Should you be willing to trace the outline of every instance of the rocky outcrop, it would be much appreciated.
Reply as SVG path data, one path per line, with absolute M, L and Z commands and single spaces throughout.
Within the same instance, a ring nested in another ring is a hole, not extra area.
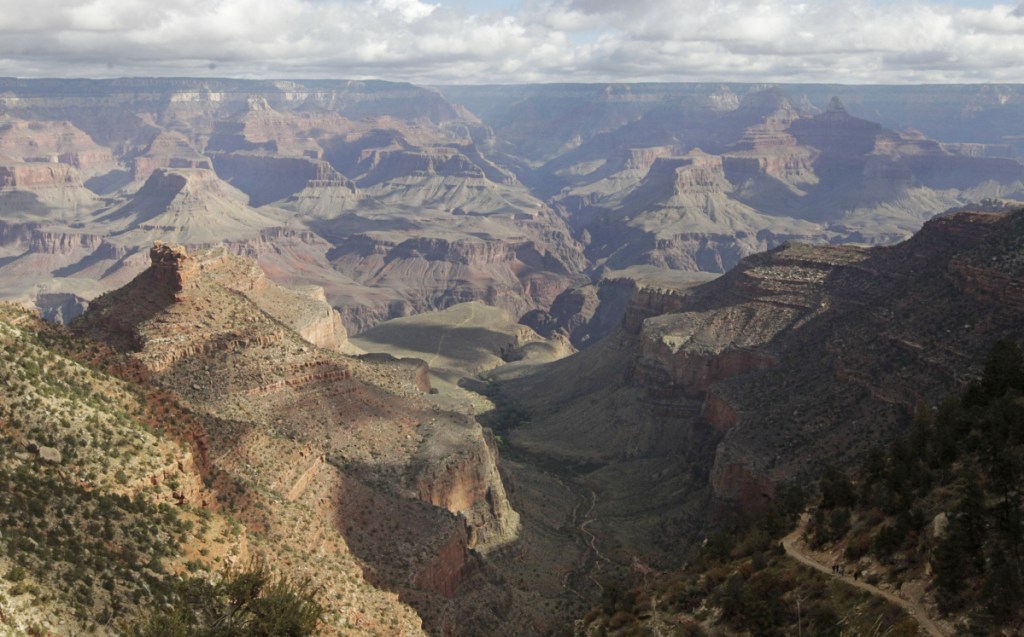
M 603 356 L 622 356 L 613 372 L 590 358 L 591 348 L 558 363 L 559 374 L 574 379 L 572 388 L 561 387 L 553 372 L 507 382 L 515 397 L 530 409 L 532 422 L 513 433 L 513 438 L 547 453 L 589 458 L 596 456 L 589 439 L 600 437 L 633 447 L 652 462 L 670 452 L 686 456 L 687 470 L 706 475 L 706 486 L 717 501 L 735 506 L 758 506 L 773 494 L 773 485 L 815 472 L 826 465 L 844 466 L 901 432 L 918 401 L 935 404 L 978 371 L 993 340 L 1018 336 L 1022 330 L 1019 280 L 1024 276 L 1024 212 L 1009 213 L 964 213 L 932 219 L 913 239 L 891 248 L 828 247 L 789 243 L 765 254 L 748 257 L 725 276 L 687 291 L 655 287 L 641 288 L 628 306 L 620 335 L 601 344 Z M 628 476 L 628 460 L 610 459 L 609 472 L 620 464 Z M 651 437 L 660 442 L 641 447 Z
M 497 468 L 498 460 L 497 448 L 492 434 L 486 430 L 480 438 L 468 420 L 457 427 L 467 431 L 468 436 L 460 454 L 442 456 L 433 445 L 423 446 L 418 457 L 421 468 L 416 471 L 412 488 L 420 499 L 460 515 L 466 523 L 468 547 L 484 553 L 508 543 L 519 535 L 519 515 L 511 508 Z
M 994 304 L 1020 310 L 1024 307 L 1024 260 L 1021 256 L 1024 240 L 1021 235 L 1021 218 L 1014 215 L 1005 220 L 1003 214 L 980 214 L 971 215 L 969 223 L 954 217 L 958 222 L 949 221 L 945 225 L 944 232 L 967 244 L 982 242 L 991 232 L 990 226 L 996 224 L 1005 228 L 997 243 L 997 249 L 975 249 L 954 256 L 949 262 L 948 272 L 957 287 L 985 304 Z
M 646 319 L 653 317 L 677 312 L 683 307 L 685 295 L 676 290 L 645 287 L 640 289 L 631 299 L 626 309 L 622 324 L 623 329 L 630 334 L 639 335 Z
M 31 252 L 40 254 L 55 255 L 93 254 L 113 247 L 108 245 L 102 236 L 94 234 L 79 233 L 71 231 L 52 231 L 40 229 L 33 229 L 29 237 L 28 248 Z
M 75 328 L 106 340 L 143 364 L 152 381 L 184 397 L 192 407 L 225 423 L 225 439 L 208 441 L 222 451 L 203 455 L 212 468 L 273 485 L 282 502 L 303 502 L 338 517 L 338 528 L 349 548 L 367 563 L 367 578 L 376 585 L 396 590 L 427 610 L 443 599 L 457 596 L 474 572 L 470 549 L 483 553 L 514 540 L 519 531 L 518 515 L 510 506 L 497 470 L 496 444 L 471 417 L 441 412 L 422 402 L 426 367 L 421 361 L 402 361 L 381 357 L 345 358 L 332 349 L 312 347 L 295 330 L 326 345 L 339 343 L 338 318 L 319 289 L 287 290 L 270 281 L 252 260 L 239 257 L 222 247 L 196 253 L 161 244 L 152 249 L 153 266 L 126 287 L 97 299 Z M 280 449 L 302 444 L 298 460 L 282 461 Z M 392 546 L 387 539 L 396 527 L 404 529 Z
M 308 295 L 312 302 L 304 304 L 309 310 L 296 313 L 296 319 L 289 322 L 295 331 L 306 340 L 315 345 L 338 351 L 345 351 L 347 343 L 347 332 L 341 321 L 341 315 L 328 304 L 323 288 L 316 286 L 311 286 L 301 290 Z
M 148 488 L 164 485 L 170 487 L 168 504 L 181 505 L 187 505 L 199 508 L 206 508 L 211 504 L 208 500 L 209 492 L 204 486 L 199 469 L 190 451 L 184 451 L 170 464 L 157 470 L 142 478 L 133 484 L 126 485 L 128 491 L 133 494 L 138 493 Z
M 974 265 L 958 258 L 950 262 L 950 272 L 962 279 L 965 291 L 985 304 L 995 303 L 1024 313 L 1024 283 L 1019 276 L 1015 276 L 1009 273 Z
M 287 289 L 269 280 L 260 268 L 251 263 L 235 262 L 226 249 L 220 248 L 191 255 L 182 247 L 156 242 L 150 251 L 152 279 L 153 286 L 174 292 L 179 301 L 188 299 L 180 293 L 199 288 L 201 284 L 201 272 L 221 273 L 221 285 L 245 295 L 264 311 L 290 328 L 312 344 L 339 352 L 347 349 L 347 335 L 339 314 L 328 304 L 322 288 L 311 286 L 296 290 Z M 216 347 L 229 348 L 248 341 L 243 339 L 221 339 Z M 181 356 L 195 355 L 196 350 L 185 350 Z
M 691 397 L 701 397 L 713 383 L 759 370 L 771 368 L 775 362 L 773 358 L 748 349 L 727 349 L 717 352 L 698 351 L 693 353 L 683 352 L 681 342 L 670 336 L 659 337 L 654 334 L 662 328 L 657 319 L 651 319 L 646 325 L 641 340 L 641 350 L 634 374 L 635 381 L 649 387 L 658 394 L 674 395 L 680 392 Z
M 454 597 L 472 573 L 473 562 L 467 559 L 468 553 L 467 538 L 458 534 L 449 536 L 432 558 L 414 578 L 413 585 L 419 588 L 436 593 L 448 598 Z
M 767 373 L 752 372 L 712 385 L 704 410 L 714 424 L 731 426 L 720 447 L 711 475 L 712 485 L 720 497 L 743 500 L 752 492 L 765 492 L 764 483 L 787 479 L 806 469 L 809 457 L 842 465 L 871 446 L 864 441 L 883 439 L 896 431 L 918 401 L 934 402 L 958 387 L 966 360 L 977 369 L 990 342 L 1011 333 L 1019 323 L 1019 291 L 1006 285 L 1014 276 L 985 276 L 983 263 L 1000 263 L 1020 239 L 1020 213 L 1008 215 L 959 215 L 930 222 L 914 239 L 892 249 L 849 254 L 815 285 L 825 294 L 817 299 L 819 312 L 804 315 L 761 350 L 772 354 L 777 361 Z M 775 287 L 775 296 L 793 306 L 792 276 Z M 805 383 L 797 397 L 780 398 L 792 383 Z M 835 259 L 836 249 L 819 251 L 824 258 Z
M 722 158 L 697 152 L 681 161 L 662 160 L 653 166 L 649 175 L 656 178 L 659 171 L 664 171 L 674 173 L 674 191 L 676 196 L 722 193 L 729 188 L 724 172 Z
M 646 172 L 650 170 L 657 160 L 679 155 L 678 147 L 672 146 L 656 146 L 658 147 L 638 148 L 630 149 L 627 151 L 624 163 L 624 169 Z
M 150 251 L 153 284 L 174 292 L 179 292 L 197 286 L 200 269 L 199 262 L 186 251 L 184 247 L 164 244 L 156 241 Z
M 155 170 L 163 168 L 186 168 L 209 169 L 213 168 L 211 160 L 198 152 L 195 148 L 182 133 L 175 131 L 161 131 L 156 134 L 143 153 L 132 158 L 131 169 L 131 181 L 142 181 L 147 179 Z
M 552 338 L 556 333 L 572 338 L 571 334 L 578 334 L 576 341 L 589 340 L 583 338 L 580 331 L 592 318 L 599 304 L 596 286 L 570 287 L 557 296 L 548 311 L 540 310 L 533 310 L 524 314 L 520 321 L 545 338 Z
M 32 163 L 0 166 L 0 188 L 9 189 L 36 189 L 68 186 L 83 187 L 80 174 L 74 167 L 63 163 L 51 162 L 53 163 Z
M 824 112 L 811 118 L 794 121 L 787 129 L 800 143 L 817 149 L 831 157 L 860 157 L 874 150 L 877 135 L 884 130 L 880 124 L 855 117 L 848 112 L 840 99 L 833 96 Z
M 733 184 L 744 185 L 748 182 L 765 177 L 770 177 L 788 185 L 818 184 L 818 178 L 814 171 L 815 151 L 804 148 L 793 148 L 786 153 L 774 148 L 770 154 L 750 156 L 752 154 L 730 154 L 723 157 L 723 168 L 728 180 Z

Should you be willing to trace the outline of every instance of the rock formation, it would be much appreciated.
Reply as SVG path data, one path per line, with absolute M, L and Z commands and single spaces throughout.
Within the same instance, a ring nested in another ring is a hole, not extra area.
M 560 292 L 585 281 L 578 275 L 639 265 L 722 272 L 745 256 L 790 241 L 886 243 L 907 237 L 933 212 L 983 199 L 1011 199 L 1024 191 L 1024 177 L 1012 143 L 984 134 L 972 143 L 937 140 L 886 119 L 891 129 L 863 118 L 862 99 L 870 100 L 878 113 L 893 113 L 873 88 L 858 95 L 836 86 L 834 102 L 820 87 L 700 86 L 523 87 L 517 100 L 501 88 L 447 90 L 481 110 L 475 115 L 428 89 L 377 82 L 275 83 L 220 80 L 130 80 L 54 83 L 4 79 L 4 121 L 0 139 L 0 206 L 8 223 L 36 223 L 38 231 L 60 236 L 85 235 L 81 249 L 57 256 L 12 242 L 0 245 L 0 289 L 4 297 L 29 302 L 41 293 L 75 293 L 86 300 L 126 282 L 145 267 L 147 246 L 156 239 L 202 249 L 223 242 L 234 252 L 254 255 L 279 283 L 320 285 L 350 331 L 360 331 L 386 319 L 481 299 L 517 314 L 548 310 Z M 1016 104 L 1009 94 L 994 101 L 987 95 L 966 101 L 982 110 Z M 270 247 L 270 236 L 289 237 L 283 248 Z
M 643 321 L 633 380 L 658 391 L 705 398 L 704 416 L 712 426 L 726 433 L 717 450 L 710 483 L 719 497 L 749 501 L 752 493 L 769 495 L 772 482 L 791 479 L 825 462 L 842 464 L 898 431 L 919 399 L 933 403 L 964 382 L 953 371 L 967 359 L 977 367 L 989 342 L 1010 333 L 1020 321 L 1015 314 L 1017 288 L 995 265 L 1014 252 L 1013 243 L 1000 239 L 1019 236 L 1020 212 L 1007 216 L 976 213 L 936 219 L 908 242 L 889 249 L 819 248 L 793 244 L 747 260 L 726 276 L 684 298 L 673 311 Z
M 347 345 L 338 316 L 318 290 L 289 291 L 268 280 L 254 261 L 235 256 L 223 247 L 197 253 L 158 243 L 150 250 L 152 266 L 126 287 L 96 299 L 74 328 L 122 349 L 143 366 L 154 382 L 183 396 L 191 407 L 231 425 L 214 442 L 220 451 L 207 454 L 212 469 L 254 475 L 260 484 L 268 483 L 288 501 L 313 500 L 335 524 L 332 533 L 367 565 L 369 581 L 415 599 L 413 605 L 450 605 L 458 617 L 458 590 L 476 573 L 470 549 L 484 554 L 513 540 L 518 532 L 518 515 L 509 505 L 497 467 L 496 446 L 475 421 L 431 408 L 424 399 L 421 367 L 383 358 L 350 359 L 336 353 Z M 396 554 L 376 528 L 389 528 L 402 525 L 408 545 Z M 296 465 L 283 464 L 275 448 L 290 448 L 305 444 L 305 458 Z
M 433 92 L 408 85 L 344 82 L 311 85 L 219 80 L 139 80 L 72 82 L 54 94 L 55 85 L 14 80 L 3 84 L 6 113 L 0 137 L 0 205 L 7 221 L 37 223 L 40 231 L 105 238 L 102 249 L 57 259 L 5 242 L 0 269 L 0 285 L 6 298 L 31 299 L 43 293 L 76 293 L 86 299 L 124 283 L 144 268 L 147 245 L 156 240 L 177 242 L 194 249 L 225 243 L 233 251 L 258 256 L 276 281 L 321 286 L 331 304 L 347 308 L 342 317 L 350 328 L 361 329 L 394 316 L 488 297 L 515 313 L 546 306 L 586 265 L 580 249 L 559 217 L 529 193 L 510 170 L 485 157 L 472 138 L 489 134 L 476 117 Z M 460 247 L 431 255 L 429 264 L 400 252 L 387 259 L 390 269 L 350 251 L 353 236 L 366 236 L 383 247 L 427 239 Z M 498 253 L 507 242 L 515 248 L 469 277 L 458 254 L 482 243 Z M 297 250 L 266 249 L 271 235 L 299 238 Z M 397 290 L 390 286 L 398 277 L 410 282 Z
M 530 421 L 510 432 L 513 443 L 535 453 L 605 465 L 588 476 L 609 493 L 646 493 L 648 507 L 661 510 L 684 529 L 702 526 L 690 516 L 720 506 L 755 507 L 772 496 L 774 485 L 820 471 L 825 465 L 848 466 L 871 448 L 887 442 L 904 428 L 919 401 L 933 406 L 966 383 L 965 368 L 977 374 L 991 343 L 1021 331 L 1020 247 L 1024 230 L 1024 211 L 1009 213 L 962 213 L 934 218 L 913 238 L 896 246 L 870 249 L 848 246 L 830 247 L 791 243 L 746 259 L 720 279 L 689 290 L 641 288 L 627 307 L 621 330 L 585 351 L 523 377 L 497 377 L 505 391 L 530 412 Z M 642 512 L 625 524 L 649 530 L 626 532 L 655 559 L 671 559 L 659 552 L 666 539 L 646 526 Z M 666 492 L 665 479 L 688 484 L 686 490 Z M 658 479 L 638 467 L 663 467 Z M 712 501 L 698 500 L 702 489 Z
M 520 100 L 504 106 L 497 95 L 510 99 L 503 88 L 451 88 L 447 93 L 471 105 L 512 144 L 502 148 L 511 164 L 530 163 L 529 182 L 562 212 L 595 266 L 623 267 L 638 264 L 722 272 L 746 256 L 790 241 L 886 243 L 909 237 L 931 214 L 986 197 L 1021 198 L 1021 163 L 1001 145 L 982 148 L 939 143 L 916 131 L 895 132 L 872 120 L 876 112 L 893 112 L 874 91 L 838 96 L 823 94 L 824 87 L 781 88 L 769 87 L 678 85 L 644 89 L 637 87 L 552 87 L 523 90 Z M 875 108 L 866 119 L 852 115 L 843 102 L 860 104 L 867 95 Z M 543 143 L 528 139 L 526 120 L 545 131 Z M 554 115 L 543 122 L 532 120 L 539 107 L 545 114 L 565 113 L 565 120 Z M 911 114 L 903 113 L 896 130 L 905 130 Z M 580 122 L 590 122 L 592 128 L 580 130 Z
M 209 169 L 213 167 L 209 158 L 199 153 L 182 133 L 175 131 L 161 131 L 152 140 L 146 148 L 143 153 L 132 158 L 130 177 L 132 181 L 144 182 L 156 170 L 162 168 L 194 168 Z

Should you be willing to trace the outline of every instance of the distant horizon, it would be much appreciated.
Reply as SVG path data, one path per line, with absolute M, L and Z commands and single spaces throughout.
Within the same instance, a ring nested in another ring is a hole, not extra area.
M 631 4 L 601 0 L 284 0 L 272 5 L 258 0 L 224 0 L 214 3 L 168 0 L 156 6 L 139 0 L 44 0 L 43 5 L 0 0 L 0 75 L 35 79 L 149 77 L 266 79 L 277 78 L 385 78 L 422 85 L 508 85 L 566 83 L 699 83 L 708 82 L 870 85 L 1024 83 L 1024 3 L 977 0 L 811 0 L 796 4 L 777 0 L 637 0 Z

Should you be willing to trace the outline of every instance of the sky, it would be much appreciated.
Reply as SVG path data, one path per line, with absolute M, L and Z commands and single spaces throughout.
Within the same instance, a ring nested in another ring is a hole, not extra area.
M 490 83 L 692 81 L 882 83 L 1024 83 L 1024 4 L 971 0 L 818 0 L 798 1 L 754 0 L 159 0 L 32 0 L 0 0 L 0 75 L 23 77 L 94 77 L 171 76 L 282 79 L 383 79 L 429 85 Z

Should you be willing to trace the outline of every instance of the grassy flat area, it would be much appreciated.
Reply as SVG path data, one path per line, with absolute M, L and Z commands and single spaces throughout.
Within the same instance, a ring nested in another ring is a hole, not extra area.
M 502 353 L 533 340 L 542 340 L 532 330 L 513 321 L 504 310 L 475 301 L 456 305 L 441 311 L 431 312 L 391 320 L 349 339 L 353 344 L 369 353 L 387 353 L 397 357 L 423 359 L 430 367 L 430 381 L 440 395 L 473 401 L 475 408 L 488 408 L 479 395 L 462 390 L 457 384 L 462 377 L 471 377 L 503 364 Z

